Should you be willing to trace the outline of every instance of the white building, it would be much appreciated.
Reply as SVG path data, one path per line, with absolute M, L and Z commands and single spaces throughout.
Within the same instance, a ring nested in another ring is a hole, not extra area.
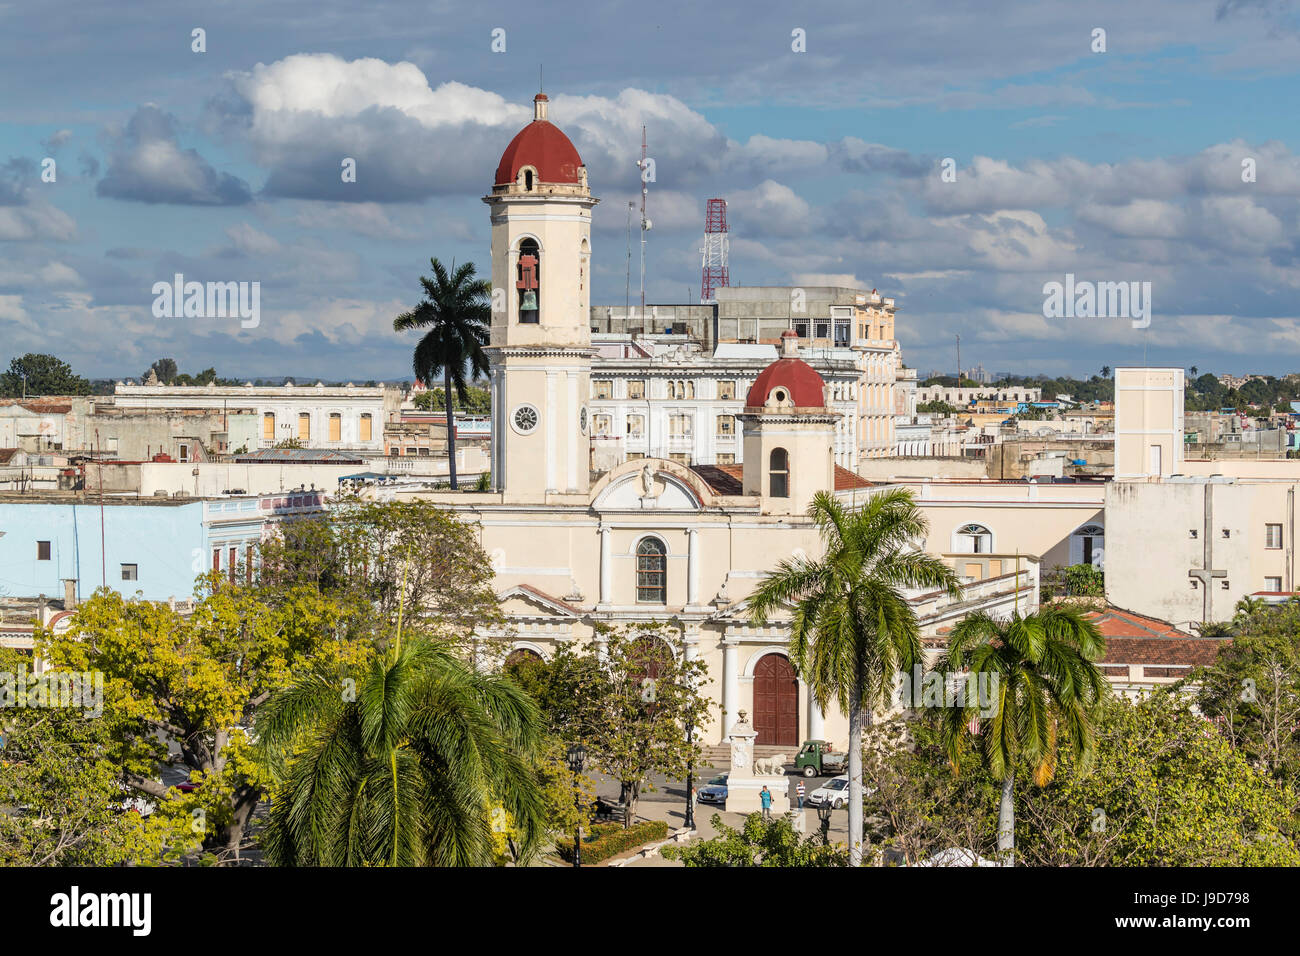
M 976 401 L 998 401 L 1037 402 L 1041 401 L 1041 388 L 1033 388 L 1021 386 L 960 388 L 938 385 L 930 385 L 917 387 L 917 401 L 922 404 L 937 401 L 941 401 L 956 407 L 962 407 Z
M 720 465 L 743 463 L 743 445 L 739 420 L 748 390 L 759 374 L 779 357 L 775 346 L 764 344 L 721 343 L 711 354 L 697 342 L 678 335 L 633 336 L 607 333 L 591 335 L 596 354 L 592 369 L 591 428 L 593 469 L 605 471 L 629 459 L 664 458 L 685 464 Z M 835 425 L 834 463 L 853 471 L 857 466 L 859 402 L 864 376 L 864 357 L 850 349 L 816 349 L 804 347 L 799 354 L 821 374 L 831 391 L 831 406 L 840 416 Z
M 279 387 L 223 386 L 115 385 L 115 408 L 166 411 L 194 409 L 236 412 L 241 409 L 253 409 L 258 419 L 259 447 L 267 448 L 288 440 L 295 440 L 307 448 L 344 449 L 382 453 L 386 403 L 396 408 L 401 396 L 396 390 L 360 386 L 328 387 L 319 382 L 312 386 L 299 386 L 289 383 Z

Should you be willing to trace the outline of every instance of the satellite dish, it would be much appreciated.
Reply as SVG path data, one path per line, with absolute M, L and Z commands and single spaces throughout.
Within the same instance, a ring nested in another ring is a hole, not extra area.
M 649 231 L 652 227 L 653 223 L 649 218 L 642 219 L 642 227 L 643 231 Z

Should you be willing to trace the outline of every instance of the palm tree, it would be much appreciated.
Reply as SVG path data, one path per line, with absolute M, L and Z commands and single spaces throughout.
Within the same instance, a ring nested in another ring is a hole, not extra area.
M 1239 626 L 1249 623 L 1251 619 L 1268 608 L 1267 604 L 1264 599 L 1244 596 L 1235 604 L 1233 623 Z
M 808 684 L 817 705 L 825 711 L 833 699 L 849 717 L 849 849 L 852 865 L 860 865 L 863 847 L 862 734 L 874 706 L 888 699 L 896 672 L 909 671 L 922 656 L 916 614 L 903 593 L 906 588 L 941 589 L 956 600 L 962 592 L 956 573 L 938 558 L 916 549 L 913 543 L 927 533 L 928 525 L 909 490 L 892 490 L 873 495 L 859 510 L 850 511 L 830 493 L 818 492 L 807 512 L 820 531 L 825 550 L 819 562 L 800 557 L 782 561 L 748 600 L 753 621 L 761 624 L 782 605 L 792 607 L 790 650 L 792 662 Z
M 990 689 L 993 700 L 980 702 L 967 692 L 958 707 L 945 708 L 941 722 L 944 745 L 955 773 L 959 771 L 972 739 L 986 768 L 1002 785 L 997 838 L 999 855 L 1009 864 L 1014 860 L 1014 776 L 1021 763 L 1034 767 L 1036 784 L 1043 787 L 1054 776 L 1060 729 L 1064 730 L 1082 771 L 1090 766 L 1096 748 L 1090 714 L 1106 692 L 1105 678 L 1093 662 L 1104 653 L 1106 643 L 1095 625 L 1073 607 L 1050 607 L 1022 616 L 1016 612 L 1010 619 L 996 619 L 984 612 L 971 613 L 953 628 L 942 670 L 953 674 L 967 669 L 973 686 Z M 992 704 L 993 712 L 984 707 L 986 722 L 980 722 L 982 704 Z
M 492 861 L 493 825 L 509 819 L 515 834 L 518 859 L 527 860 L 536 850 L 544 830 L 544 803 L 532 766 L 545 730 L 535 704 L 506 677 L 477 673 L 438 644 L 422 639 L 402 643 L 400 638 L 373 659 L 365 676 L 351 689 L 334 673 L 319 671 L 300 678 L 268 701 L 258 720 L 259 744 L 273 769 L 273 801 L 262 845 L 272 865 L 350 866 L 367 865 L 416 866 L 485 865 Z
M 437 375 L 443 378 L 447 428 L 450 486 L 457 490 L 452 388 L 462 405 L 469 402 L 466 373 L 475 381 L 488 373 L 488 361 L 483 348 L 489 341 L 491 314 L 491 286 L 489 281 L 477 279 L 474 263 L 467 263 L 449 273 L 436 257 L 430 260 L 435 279 L 421 276 L 425 297 L 414 309 L 403 313 L 394 320 L 394 330 L 429 329 L 414 348 L 413 373 L 429 387 Z
M 1104 379 L 1109 379 L 1111 370 L 1108 365 L 1104 365 L 1101 369 L 1101 377 Z

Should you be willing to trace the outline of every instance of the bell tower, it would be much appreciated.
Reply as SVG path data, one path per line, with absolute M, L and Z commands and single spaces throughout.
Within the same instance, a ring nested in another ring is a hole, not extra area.
M 839 414 L 827 406 L 825 385 L 821 376 L 798 356 L 798 336 L 792 329 L 782 333 L 780 357 L 760 373 L 747 395 L 744 411 L 739 416 L 744 426 L 743 494 L 759 496 L 760 510 L 765 514 L 803 514 L 817 492 L 835 490 L 834 437 Z
M 516 135 L 502 155 L 491 193 L 482 200 L 490 206 L 493 308 L 489 355 L 493 414 L 492 487 L 510 500 L 543 502 L 553 494 L 585 494 L 589 488 L 590 457 L 588 400 L 590 393 L 590 222 L 595 200 L 588 189 L 587 170 L 568 137 L 548 120 L 548 97 L 540 92 L 534 99 L 534 120 Z

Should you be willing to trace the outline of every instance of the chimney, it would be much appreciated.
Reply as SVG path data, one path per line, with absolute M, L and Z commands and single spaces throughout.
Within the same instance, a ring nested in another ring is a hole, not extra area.
M 77 587 L 77 578 L 67 578 L 63 580 L 64 588 L 64 609 L 69 611 L 74 610 L 77 606 L 77 599 L 76 595 Z
M 780 358 L 799 358 L 799 353 L 798 335 L 793 329 L 788 329 L 781 334 L 780 353 Z

